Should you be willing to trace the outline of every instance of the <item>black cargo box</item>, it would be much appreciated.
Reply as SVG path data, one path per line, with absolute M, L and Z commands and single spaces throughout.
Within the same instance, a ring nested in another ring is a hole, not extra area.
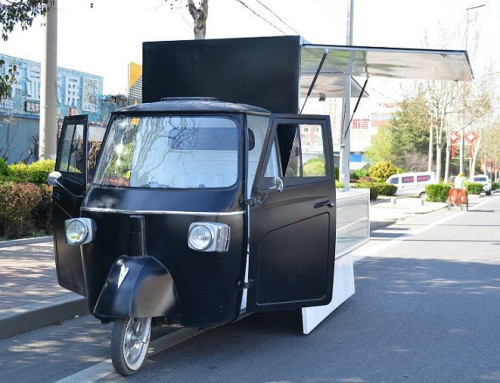
M 298 36 L 202 40 L 147 42 L 143 43 L 143 102 L 154 102 L 166 97 L 214 97 L 222 101 L 255 105 L 277 113 L 297 113 L 299 108 L 300 86 L 300 61 L 302 39 Z

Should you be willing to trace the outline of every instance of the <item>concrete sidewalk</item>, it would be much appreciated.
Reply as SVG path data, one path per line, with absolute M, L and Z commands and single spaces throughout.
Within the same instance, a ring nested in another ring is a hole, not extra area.
M 86 300 L 80 296 L 60 287 L 57 282 L 54 258 L 52 236 L 32 239 L 0 242 L 0 340 L 17 334 L 53 324 L 88 313 Z M 380 197 L 370 206 L 370 216 L 371 230 L 386 226 L 415 214 L 423 214 L 446 207 L 446 203 L 423 203 L 417 198 L 401 198 L 395 199 Z
M 431 202 L 423 201 L 418 198 L 402 198 L 379 196 L 377 200 L 371 203 L 370 210 L 370 231 L 376 230 L 381 227 L 387 226 L 401 220 L 403 220 L 417 214 L 425 214 L 447 207 L 447 203 L 437 202 Z M 474 198 L 474 196 L 470 196 L 470 200 Z
M 0 242 L 0 340 L 9 337 L 38 328 L 43 327 L 87 313 L 87 304 L 84 298 L 59 286 L 57 281 L 54 258 L 52 237 L 41 237 L 43 238 L 26 239 Z

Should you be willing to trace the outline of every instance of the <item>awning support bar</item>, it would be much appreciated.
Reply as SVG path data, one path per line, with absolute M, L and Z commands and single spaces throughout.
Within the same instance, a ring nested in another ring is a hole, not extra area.
M 306 98 L 300 111 L 300 114 L 302 114 L 304 108 L 310 95 L 311 94 L 318 77 L 321 70 L 323 66 L 325 60 L 328 54 L 328 50 L 325 50 L 321 60 L 314 77 L 309 88 Z
M 368 74 L 367 76 L 364 83 L 360 93 L 357 100 L 356 104 L 350 119 L 349 123 L 345 132 L 344 133 L 344 137 L 343 137 L 345 140 L 348 131 L 349 131 L 353 118 L 359 105 L 361 99 L 364 93 L 369 77 Z

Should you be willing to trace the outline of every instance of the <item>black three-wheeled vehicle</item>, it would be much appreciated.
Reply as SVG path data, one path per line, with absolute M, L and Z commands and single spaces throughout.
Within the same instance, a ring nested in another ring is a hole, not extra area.
M 56 170 L 49 178 L 53 186 L 55 247 L 58 280 L 62 286 L 87 297 L 90 313 L 104 322 L 114 321 L 112 340 L 112 360 L 117 371 L 124 376 L 133 373 L 141 367 L 147 352 L 151 325 L 176 323 L 190 327 L 207 327 L 233 321 L 246 314 L 258 311 L 289 309 L 327 304 L 332 296 L 335 236 L 335 192 L 330 122 L 328 116 L 308 115 L 274 115 L 258 107 L 217 101 L 212 99 L 168 99 L 158 102 L 127 107 L 113 114 L 106 131 L 94 170 L 89 169 L 87 154 L 95 151 L 96 142 L 90 139 L 86 116 L 66 117 L 59 141 Z M 311 143 L 311 131 L 317 140 Z

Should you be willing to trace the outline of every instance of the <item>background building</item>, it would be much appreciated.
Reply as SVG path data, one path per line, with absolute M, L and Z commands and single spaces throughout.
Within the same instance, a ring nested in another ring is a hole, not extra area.
M 0 74 L 6 74 L 12 65 L 16 65 L 16 83 L 12 85 L 11 96 L 0 102 L 0 157 L 4 158 L 9 163 L 15 163 L 21 161 L 29 163 L 37 159 L 39 130 L 40 104 L 41 64 L 32 61 L 0 54 L 0 59 L 5 61 Z M 57 68 L 57 112 L 58 126 L 53 128 L 60 128 L 65 115 L 88 114 L 90 123 L 103 124 L 107 116 L 103 116 L 103 78 L 92 74 L 63 68 Z

